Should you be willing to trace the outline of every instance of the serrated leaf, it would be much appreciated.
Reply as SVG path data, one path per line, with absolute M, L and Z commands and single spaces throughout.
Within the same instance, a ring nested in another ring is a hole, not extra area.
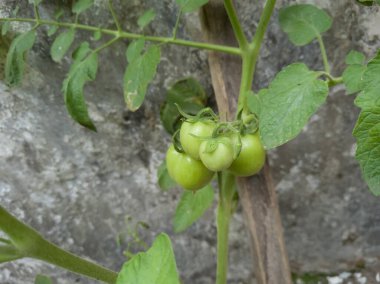
M 308 44 L 320 34 L 327 31 L 331 27 L 332 21 L 331 17 L 324 11 L 320 9 L 315 6 L 308 4 L 300 4 L 283 8 L 280 10 L 279 17 L 280 25 L 282 29 L 288 36 L 291 42 L 296 45 L 300 46 Z
M 181 198 L 176 210 L 173 222 L 174 230 L 176 233 L 181 232 L 185 230 L 189 227 L 202 216 L 206 211 L 206 210 L 212 206 L 214 199 L 214 189 L 209 185 L 195 192 L 188 191 L 184 191 Z
M 116 284 L 180 284 L 180 283 L 171 242 L 169 238 L 166 234 L 160 234 L 156 239 L 150 249 L 146 252 L 137 254 L 130 260 L 124 264 L 118 276 Z
M 166 162 L 164 160 L 159 167 L 157 173 L 158 183 L 161 190 L 166 191 L 175 187 L 176 185 L 175 181 L 170 177 L 166 166 Z
M 13 40 L 8 52 L 5 65 L 5 78 L 8 84 L 12 86 L 17 84 L 21 82 L 24 74 L 25 66 L 25 58 L 27 51 L 33 47 L 36 37 L 36 32 L 33 30 L 25 33 L 18 36 Z
M 353 133 L 357 141 L 356 159 L 358 160 L 362 171 L 362 174 L 372 193 L 378 196 L 380 195 L 380 106 L 373 106 L 372 108 L 366 109 L 361 112 Z
M 178 110 L 176 103 L 186 113 L 194 115 L 198 113 L 202 109 L 206 106 L 207 100 L 207 96 L 205 90 L 199 82 L 193 78 L 184 78 L 174 83 L 167 92 L 165 102 L 163 106 L 161 107 L 160 116 L 162 123 L 166 131 L 172 134 L 179 128 L 181 115 Z
M 142 38 L 141 38 L 131 42 L 128 47 L 126 53 L 127 61 L 130 63 L 137 58 L 140 57 L 145 45 L 145 40 Z
M 152 45 L 140 56 L 136 57 L 133 61 L 128 64 L 124 77 L 124 95 L 125 101 L 130 111 L 136 111 L 142 104 L 145 98 L 146 93 L 148 85 L 153 79 L 156 73 L 157 67 L 160 61 L 161 52 L 160 51 L 160 47 L 156 45 Z
M 82 45 L 82 49 L 78 50 L 76 55 L 73 56 L 76 60 L 72 65 L 68 74 L 63 84 L 63 92 L 67 109 L 72 118 L 80 124 L 96 132 L 96 127 L 90 119 L 85 101 L 83 91 L 85 83 L 92 81 L 96 78 L 96 76 L 98 65 L 98 54 L 93 53 L 85 57 L 86 45 Z
M 306 65 L 301 63 L 296 63 L 288 66 L 278 73 L 266 91 L 260 92 L 259 96 L 261 109 L 259 117 L 260 132 L 263 143 L 267 149 L 274 148 L 287 142 L 297 136 L 302 130 L 310 118 L 325 101 L 329 90 L 327 82 L 317 79 L 320 75 L 318 72 L 310 71 Z
M 34 284 L 53 284 L 53 283 L 52 279 L 48 276 L 39 274 L 39 275 L 36 276 Z
M 364 54 L 360 52 L 358 52 L 354 50 L 353 50 L 349 52 L 350 53 L 346 56 L 345 63 L 348 65 L 360 65 L 364 64 L 365 59 L 366 59 Z
M 376 105 L 380 105 L 380 90 L 379 85 L 380 87 L 380 50 L 376 57 L 371 60 L 368 64 L 366 69 L 362 76 L 363 80 L 363 84 L 362 91 L 356 99 L 355 104 L 361 108 L 370 108 Z
M 187 13 L 196 11 L 198 9 L 204 5 L 208 3 L 209 0 L 176 0 L 176 2 L 180 7 L 182 12 Z
M 69 49 L 73 42 L 75 37 L 75 31 L 74 29 L 70 29 L 58 35 L 54 41 L 51 47 L 50 51 L 52 58 L 55 62 L 60 62 Z
M 155 19 L 156 15 L 155 11 L 152 9 L 148 9 L 143 15 L 138 18 L 138 26 L 142 29 L 150 23 Z
M 94 1 L 95 0 L 80 0 L 76 1 L 72 8 L 72 12 L 76 14 L 79 14 L 90 8 L 93 5 Z

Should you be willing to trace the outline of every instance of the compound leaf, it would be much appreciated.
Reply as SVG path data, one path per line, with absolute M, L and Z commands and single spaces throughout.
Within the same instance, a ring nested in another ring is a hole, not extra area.
M 380 87 L 379 89 L 380 83 L 380 50 L 376 57 L 371 60 L 368 64 L 362 76 L 362 90 L 358 97 L 357 97 L 355 101 L 356 105 L 362 108 L 370 108 L 376 105 L 380 105 Z
M 306 45 L 321 34 L 326 31 L 331 27 L 332 21 L 331 17 L 324 11 L 315 6 L 308 4 L 300 4 L 283 8 L 280 10 L 279 17 L 280 25 L 283 31 L 288 34 L 290 41 L 294 44 L 298 46 Z
M 123 266 L 117 278 L 116 284 L 180 284 L 179 277 L 176 265 L 173 251 L 170 239 L 166 234 L 160 234 L 156 239 L 148 251 L 135 255 L 127 262 Z
M 176 186 L 176 182 L 171 178 L 168 172 L 166 165 L 166 161 L 164 160 L 159 167 L 157 173 L 158 183 L 161 190 L 166 191 Z
M 380 195 L 380 106 L 378 105 L 367 109 L 362 110 L 354 130 L 353 134 L 357 141 L 356 159 L 358 160 L 362 171 L 362 174 L 372 193 L 376 195 Z
M 204 89 L 198 81 L 193 78 L 184 78 L 174 83 L 167 92 L 165 102 L 163 106 L 161 107 L 160 116 L 162 123 L 167 132 L 173 134 L 179 128 L 181 115 L 178 110 L 177 105 L 186 113 L 194 115 L 206 106 L 207 101 L 207 97 L 206 93 Z
M 90 8 L 93 5 L 94 1 L 95 0 L 80 0 L 76 1 L 72 8 L 72 12 L 76 14 L 79 14 Z
M 208 3 L 209 0 L 176 0 L 176 2 L 180 7 L 182 12 L 186 13 L 195 11 L 204 5 Z
M 124 77 L 124 95 L 125 101 L 128 107 L 132 111 L 136 111 L 142 104 L 145 98 L 146 93 L 148 85 L 153 79 L 156 73 L 157 67 L 160 61 L 161 54 L 159 46 L 155 45 L 150 45 L 146 51 L 146 52 L 135 58 L 128 64 Z
M 138 18 L 138 26 L 142 29 L 150 23 L 155 19 L 156 15 L 155 11 L 152 9 L 148 9 L 143 15 Z
M 214 192 L 213 188 L 209 185 L 195 192 L 188 191 L 184 191 L 181 198 L 176 210 L 173 222 L 174 230 L 176 233 L 181 232 L 185 230 L 189 227 L 203 215 L 207 209 L 211 207 L 214 200 Z
M 98 55 L 95 53 L 89 53 L 90 50 L 87 43 L 83 43 L 80 48 L 76 50 L 73 54 L 74 61 L 66 78 L 63 84 L 63 92 L 67 109 L 72 118 L 80 124 L 96 132 L 96 128 L 89 116 L 84 97 L 84 85 L 89 81 L 93 81 L 96 77 L 98 65 Z
M 5 65 L 5 78 L 8 84 L 12 86 L 17 84 L 21 82 L 24 74 L 25 66 L 25 58 L 27 51 L 31 49 L 33 46 L 36 38 L 36 34 L 35 30 L 31 30 L 31 31 L 21 34 L 13 40 L 8 52 Z
M 296 63 L 288 66 L 278 73 L 275 78 L 266 90 L 259 92 L 260 107 L 259 122 L 262 141 L 266 148 L 273 148 L 283 144 L 297 136 L 302 130 L 310 118 L 325 101 L 328 93 L 328 83 L 318 79 L 320 73 L 309 70 L 305 64 L 300 63 Z
M 74 29 L 70 29 L 58 35 L 54 41 L 51 47 L 50 51 L 52 58 L 55 62 L 60 62 L 69 49 L 73 42 L 75 37 L 75 31 Z

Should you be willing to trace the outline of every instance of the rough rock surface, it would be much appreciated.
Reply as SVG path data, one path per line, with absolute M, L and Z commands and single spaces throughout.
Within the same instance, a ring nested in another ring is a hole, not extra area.
M 187 48 L 166 46 L 157 76 L 142 109 L 132 114 L 124 109 L 121 84 L 125 65 L 124 53 L 127 42 L 120 43 L 101 53 L 101 67 L 96 81 L 85 88 L 91 116 L 98 127 L 98 133 L 92 133 L 75 124 L 67 115 L 60 90 L 62 81 L 70 63 L 69 57 L 65 57 L 61 64 L 54 63 L 49 56 L 49 48 L 52 41 L 43 30 L 28 59 L 28 71 L 22 86 L 10 89 L 0 81 L 0 203 L 15 215 L 41 232 L 45 237 L 77 254 L 88 257 L 117 271 L 125 259 L 123 253 L 128 242 L 132 242 L 131 251 L 144 249 L 126 232 L 141 220 L 150 225 L 149 229 L 138 229 L 141 237 L 148 245 L 159 232 L 167 232 L 172 240 L 179 270 L 185 283 L 212 283 L 215 276 L 215 258 L 216 232 L 214 210 L 209 210 L 203 218 L 184 234 L 174 234 L 170 223 L 181 193 L 179 189 L 162 193 L 156 183 L 156 170 L 163 157 L 170 138 L 159 124 L 159 108 L 164 99 L 165 89 L 177 79 L 190 75 L 200 80 L 208 92 L 212 93 L 209 77 L 206 53 Z M 293 271 L 299 274 L 309 272 L 338 273 L 342 271 L 363 269 L 372 280 L 380 269 L 380 200 L 371 195 L 361 178 L 358 163 L 354 160 L 355 142 L 351 134 L 359 110 L 353 104 L 354 96 L 346 96 L 344 88 L 336 87 L 330 94 L 327 104 L 321 108 L 298 138 L 270 153 L 270 159 L 279 196 L 287 246 Z M 334 74 L 340 75 L 344 67 L 344 57 L 352 49 L 357 49 L 371 57 L 380 46 L 380 8 L 361 8 L 352 1 L 284 1 L 278 1 L 277 7 L 291 3 L 317 3 L 335 17 L 333 28 L 324 37 Z M 278 27 L 278 7 L 270 24 L 258 66 L 254 89 L 264 88 L 281 68 L 295 61 L 304 60 L 311 68 L 322 69 L 317 42 L 304 47 L 293 47 Z M 146 8 L 153 7 L 157 13 L 157 20 L 146 32 L 150 34 L 169 35 L 174 24 L 177 8 L 174 1 L 114 1 L 120 18 L 127 30 L 136 30 L 136 19 Z M 59 283 L 95 283 L 35 260 L 25 259 L 0 266 L 0 283 L 32 283 L 35 275 L 39 273 L 50 275 Z M 234 218 L 231 230 L 229 283 L 253 283 L 248 244 L 242 216 L 239 212 Z M 239 12 L 249 35 L 254 31 L 261 8 L 245 1 L 237 1 Z M 105 26 L 112 25 L 104 1 L 97 0 L 92 11 L 80 17 L 80 21 Z M 200 33 L 196 13 L 183 18 L 178 36 L 182 38 L 199 37 Z M 41 10 L 42 17 L 51 17 L 55 9 L 52 2 L 60 4 L 67 8 L 67 1 L 46 1 Z M 0 16 L 6 16 L 19 1 L 3 0 L 0 4 Z M 32 16 L 32 7 L 23 2 L 19 15 Z M 81 31 L 77 37 L 76 44 L 90 35 Z M 13 25 L 13 30 L 26 30 L 28 25 Z

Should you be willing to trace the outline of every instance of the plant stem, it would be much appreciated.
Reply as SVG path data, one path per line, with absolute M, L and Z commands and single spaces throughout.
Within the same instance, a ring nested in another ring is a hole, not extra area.
M 117 278 L 117 273 L 94 263 L 81 258 L 58 247 L 42 237 L 38 232 L 20 221 L 7 212 L 4 208 L 0 206 L 0 229 L 10 238 L 12 243 L 17 250 L 20 256 L 25 257 L 29 257 L 41 260 L 61 267 L 76 273 L 84 275 L 88 277 L 108 283 L 115 283 Z
M 179 27 L 180 20 L 182 13 L 182 9 L 181 7 L 178 13 L 176 21 L 175 26 L 173 29 L 173 32 L 172 39 L 175 40 L 177 36 L 178 27 Z
M 60 22 L 40 19 L 38 22 L 41 25 L 46 25 L 62 27 L 70 28 L 79 29 L 90 31 L 99 31 L 104 34 L 112 35 L 116 37 L 131 39 L 135 39 L 144 38 L 145 40 L 170 44 L 192 47 L 200 49 L 216 51 L 236 55 L 241 55 L 241 51 L 239 48 L 221 45 L 208 43 L 191 41 L 178 39 L 174 39 L 170 37 L 147 36 L 140 34 L 130 33 L 121 31 L 121 32 L 115 30 L 99 28 L 94 26 L 72 23 Z M 0 18 L 0 22 L 24 22 L 37 23 L 37 20 L 32 18 Z
M 233 4 L 232 0 L 225 0 L 224 3 L 225 8 L 227 13 L 230 20 L 230 22 L 239 45 L 242 50 L 246 49 L 248 42 L 240 23 Z
M 235 182 L 235 178 L 232 174 L 225 172 L 218 172 L 219 194 L 219 200 L 217 212 L 217 267 L 216 284 L 227 284 L 228 260 L 228 250 L 229 230 L 229 226 L 230 222 L 233 212 L 233 198 L 236 191 Z
M 330 74 L 330 68 L 326 51 L 322 37 L 318 32 L 317 35 L 317 39 L 320 46 L 321 52 L 322 57 L 325 71 Z
M 118 19 L 113 6 L 112 1 L 113 0 L 108 0 L 108 7 L 111 14 L 113 18 L 115 24 L 119 32 L 122 31 L 121 26 Z
M 246 50 L 243 50 L 242 58 L 243 62 L 242 67 L 242 77 L 238 102 L 238 112 L 245 107 L 246 103 L 246 99 L 247 91 L 251 90 L 254 76 L 255 68 L 258 59 L 259 53 L 264 36 L 271 16 L 277 0 L 267 0 L 259 22 L 257 30 L 251 43 Z

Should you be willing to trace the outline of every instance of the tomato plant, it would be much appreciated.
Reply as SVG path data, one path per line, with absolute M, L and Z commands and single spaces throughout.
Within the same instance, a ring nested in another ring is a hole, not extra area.
M 260 172 L 267 156 L 264 149 L 273 149 L 286 143 L 300 134 L 309 120 L 326 101 L 331 87 L 344 84 L 348 94 L 358 94 L 354 102 L 361 110 L 353 132 L 357 142 L 356 156 L 369 189 L 375 195 L 380 195 L 380 157 L 379 153 L 380 121 L 380 107 L 378 103 L 380 52 L 371 59 L 356 51 L 351 51 L 344 60 L 347 66 L 341 75 L 332 71 L 322 35 L 331 28 L 333 21 L 327 12 L 310 4 L 296 4 L 281 8 L 278 12 L 279 26 L 295 46 L 304 46 L 314 41 L 319 45 L 323 67 L 317 69 L 300 62 L 285 65 L 265 88 L 254 89 L 255 70 L 264 36 L 277 0 L 266 0 L 252 38 L 247 37 L 232 0 L 216 1 L 208 4 L 208 0 L 174 0 L 179 6 L 171 36 L 148 35 L 146 28 L 155 20 L 155 13 L 151 8 L 137 18 L 138 32 L 125 31 L 120 20 L 120 11 L 114 9 L 112 0 L 107 1 L 112 26 L 102 27 L 81 23 L 81 14 L 87 12 L 94 4 L 93 0 L 70 1 L 71 9 L 65 14 L 63 10 L 45 18 L 40 15 L 40 5 L 44 5 L 43 0 L 31 0 L 34 17 L 28 18 L 29 13 L 18 17 L 18 7 L 5 18 L 0 18 L 2 37 L 9 33 L 11 22 L 24 23 L 27 27 L 11 41 L 5 62 L 4 78 L 9 86 L 20 84 L 27 67 L 27 54 L 39 39 L 39 34 L 46 32 L 49 37 L 55 36 L 49 52 L 53 61 L 60 63 L 71 49 L 71 65 L 62 86 L 64 101 L 68 114 L 79 124 L 92 131 L 98 131 L 84 97 L 85 86 L 97 78 L 101 52 L 117 43 L 128 44 L 125 53 L 126 66 L 122 84 L 125 106 L 131 111 L 137 111 L 144 102 L 150 82 L 154 79 L 160 63 L 162 49 L 171 44 L 210 51 L 209 63 L 220 119 L 216 119 L 214 113 L 205 107 L 207 97 L 199 84 L 183 78 L 170 93 L 161 113 L 166 128 L 172 135 L 184 117 L 179 133 L 179 142 L 175 138 L 166 155 L 166 163 L 161 165 L 159 182 L 167 189 L 178 185 L 189 191 L 182 195 L 175 218 L 178 231 L 184 230 L 203 214 L 212 205 L 214 194 L 211 181 L 216 171 L 218 188 L 217 227 L 217 255 L 216 284 L 227 284 L 229 223 L 240 199 L 246 217 L 255 258 L 257 283 L 291 283 L 290 267 L 286 252 L 275 191 L 270 182 L 270 170 Z M 27 257 L 45 261 L 72 271 L 107 283 L 128 284 L 142 283 L 163 284 L 180 282 L 170 241 L 167 235 L 161 233 L 147 252 L 138 254 L 127 261 L 120 272 L 113 271 L 67 252 L 47 240 L 0 207 L 0 263 Z M 203 31 L 208 41 L 180 40 L 177 35 L 183 14 L 193 12 L 202 9 Z M 75 39 L 78 32 L 91 32 L 91 39 L 78 43 Z M 380 4 L 380 0 L 355 0 L 359 5 L 372 6 Z M 193 114 L 199 111 L 197 115 L 191 117 L 181 109 Z M 241 64 L 241 70 L 231 69 Z M 47 26 L 48 30 L 39 30 L 43 26 Z M 258 174 L 250 179 L 242 178 Z
M 211 180 L 214 174 L 213 172 L 208 169 L 203 165 L 201 161 L 196 160 L 187 154 L 178 152 L 174 147 L 174 145 L 171 145 L 168 150 L 166 155 L 166 159 L 167 167 L 169 174 L 173 179 L 175 181 L 185 189 L 194 191 L 202 188 L 208 184 Z

